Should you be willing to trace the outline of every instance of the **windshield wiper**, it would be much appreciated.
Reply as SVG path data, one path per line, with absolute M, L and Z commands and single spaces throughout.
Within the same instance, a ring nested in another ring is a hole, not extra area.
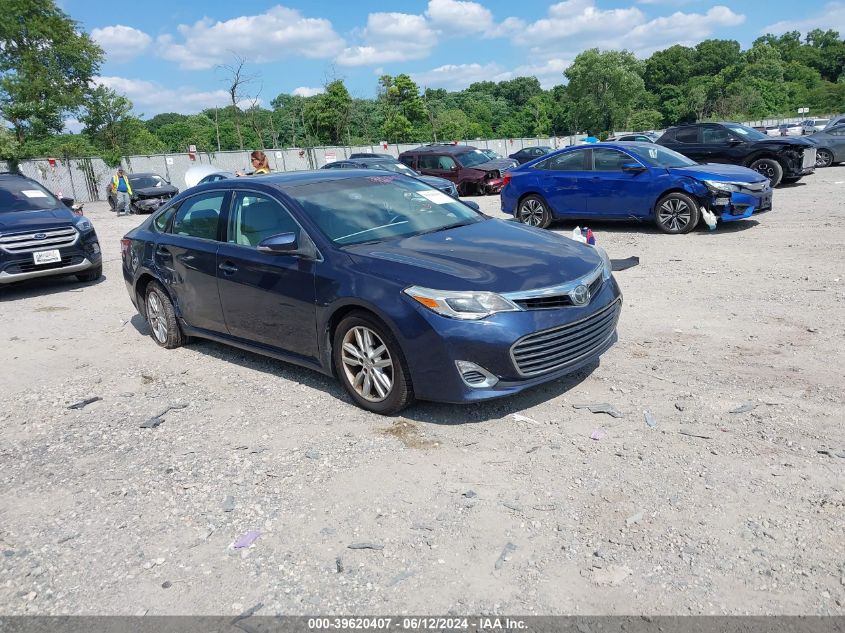
M 416 236 L 430 234 L 447 230 L 460 227 L 465 226 L 476 223 L 476 220 L 468 220 L 449 225 L 424 231 L 416 234 Z

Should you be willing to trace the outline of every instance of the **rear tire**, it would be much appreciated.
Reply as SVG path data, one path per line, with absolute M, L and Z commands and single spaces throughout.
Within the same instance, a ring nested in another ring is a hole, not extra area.
M 388 328 L 368 313 L 361 311 L 349 314 L 338 324 L 333 337 L 333 360 L 338 379 L 357 405 L 365 410 L 382 415 L 395 415 L 414 401 L 414 394 L 408 367 L 399 344 Z
M 833 153 L 828 150 L 822 148 L 817 151 L 815 167 L 819 168 L 823 168 L 831 166 L 834 161 Z
M 678 192 L 671 192 L 660 199 L 655 208 L 655 222 L 660 230 L 669 234 L 685 234 L 693 230 L 699 224 L 700 214 L 697 203 L 688 195 Z
M 76 275 L 77 279 L 81 282 L 88 283 L 93 282 L 99 280 L 102 276 L 102 264 L 101 264 L 94 267 Z
M 772 158 L 762 158 L 754 161 L 749 165 L 750 168 L 769 178 L 772 189 L 773 188 L 780 184 L 783 176 L 783 168 L 777 160 Z
M 146 319 L 150 327 L 152 339 L 159 345 L 167 349 L 178 348 L 186 342 L 186 338 L 183 334 L 177 320 L 172 302 L 163 287 L 157 282 L 151 281 L 146 289 L 145 300 L 145 311 Z
M 551 224 L 552 216 L 545 201 L 539 196 L 535 195 L 529 195 L 519 202 L 517 209 L 516 218 L 518 221 L 529 226 L 545 229 Z

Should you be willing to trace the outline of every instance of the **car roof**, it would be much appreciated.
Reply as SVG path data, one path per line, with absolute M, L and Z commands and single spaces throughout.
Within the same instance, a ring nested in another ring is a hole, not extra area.
M 435 153 L 460 154 L 479 149 L 474 146 L 449 144 L 430 144 L 402 152 L 403 154 L 414 153 Z
M 244 178 L 228 179 L 224 185 L 219 181 L 203 184 L 191 189 L 192 192 L 218 188 L 222 186 L 233 189 L 256 188 L 261 189 L 269 187 L 283 190 L 287 188 L 305 184 L 338 181 L 351 178 L 373 177 L 373 169 L 347 169 L 343 170 L 323 169 L 286 172 L 279 172 Z M 398 178 L 407 176 L 384 170 L 384 173 Z
M 141 177 L 156 176 L 161 178 L 165 178 L 160 175 L 160 174 L 152 172 L 135 172 L 127 174 L 131 177 Z

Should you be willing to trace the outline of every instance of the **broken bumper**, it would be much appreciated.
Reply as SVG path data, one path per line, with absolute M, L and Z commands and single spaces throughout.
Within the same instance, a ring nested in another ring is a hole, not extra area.
M 726 222 L 742 220 L 750 217 L 755 213 L 771 210 L 772 206 L 772 190 L 759 193 L 733 192 L 729 194 L 725 193 L 713 196 L 709 209 L 722 221 Z

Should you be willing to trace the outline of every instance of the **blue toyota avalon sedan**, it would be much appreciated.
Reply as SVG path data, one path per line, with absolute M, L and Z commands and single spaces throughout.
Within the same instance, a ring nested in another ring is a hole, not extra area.
M 617 142 L 563 149 L 519 167 L 506 174 L 501 196 L 501 209 L 527 225 L 545 228 L 555 219 L 592 219 L 653 221 L 662 231 L 672 234 L 686 233 L 695 229 L 704 214 L 709 216 L 714 227 L 717 220 L 724 222 L 746 219 L 754 213 L 772 209 L 772 191 L 767 177 L 749 168 L 725 164 L 700 164 L 676 152 L 652 143 L 632 142 Z
M 395 173 L 352 169 L 279 174 L 198 185 L 175 198 L 122 239 L 123 274 L 131 300 L 150 325 L 152 338 L 163 348 L 179 347 L 190 336 L 206 338 L 336 375 L 358 406 L 380 414 L 394 414 L 416 399 L 462 403 L 503 396 L 558 378 L 596 360 L 615 340 L 622 299 L 605 252 L 548 232 L 483 215 L 478 210 L 418 180 Z

